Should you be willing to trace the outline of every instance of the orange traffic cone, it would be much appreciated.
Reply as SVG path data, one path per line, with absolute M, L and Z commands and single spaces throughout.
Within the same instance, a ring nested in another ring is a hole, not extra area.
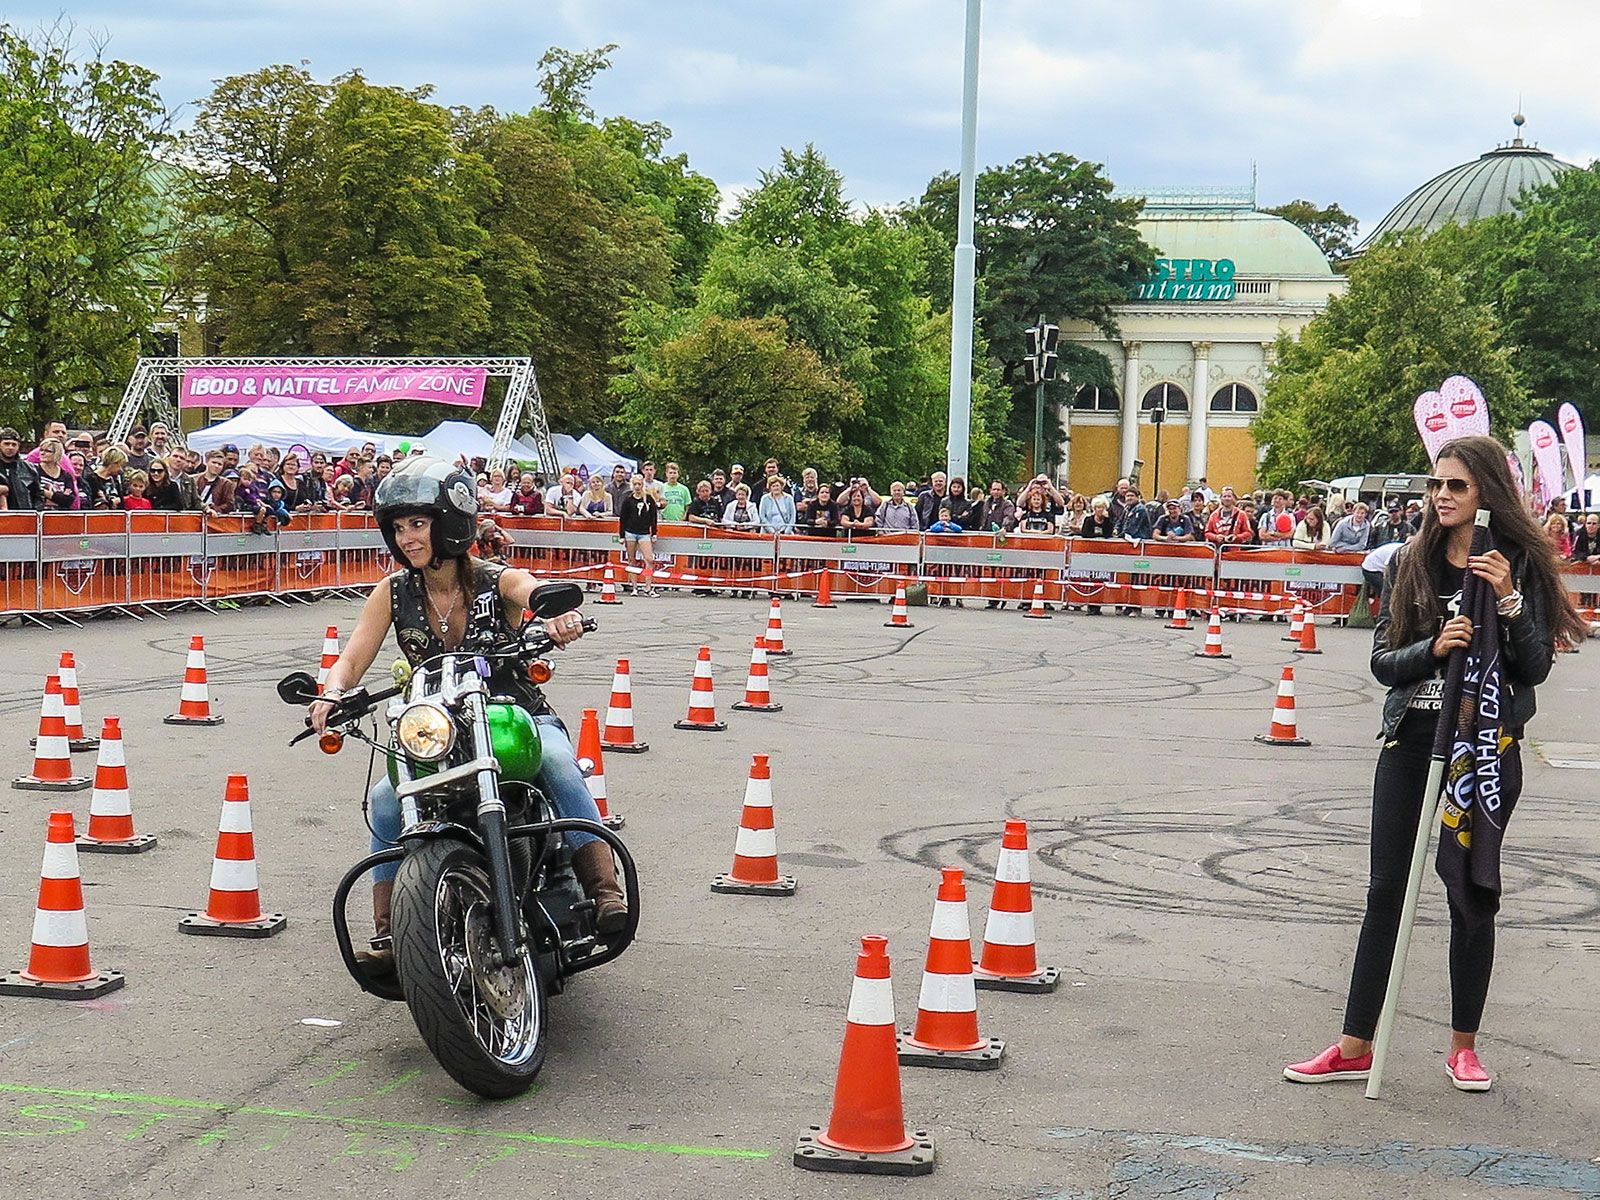
M 180 932 L 197 935 L 266 938 L 286 928 L 286 917 L 281 913 L 264 914 L 261 907 L 249 801 L 247 776 L 233 773 L 227 781 L 211 878 L 208 905 L 204 913 L 191 912 L 177 924 Z
M 1026 821 L 1011 819 L 1006 822 L 981 955 L 974 971 L 975 986 L 980 989 L 1035 993 L 1054 992 L 1059 981 L 1060 968 L 1038 966 L 1033 915 Z
M 699 649 L 686 719 L 673 723 L 676 729 L 708 731 L 721 731 L 727 728 L 726 723 L 716 719 L 710 648 L 702 645 Z
M 70 751 L 77 752 L 97 749 L 100 744 L 99 739 L 86 735 L 83 719 L 74 657 L 71 651 L 63 651 L 60 657 L 58 672 L 61 684 L 66 730 Z
M 56 791 L 80 791 L 93 783 L 89 777 L 73 775 L 69 740 L 66 731 L 64 707 L 59 676 L 51 673 L 46 679 L 32 773 L 12 780 L 13 788 L 21 790 Z
M 1299 644 L 1292 652 L 1300 654 L 1322 654 L 1317 645 L 1315 616 L 1313 608 L 1307 607 Z
M 597 709 L 584 709 L 583 713 L 577 750 L 577 761 L 586 778 L 589 791 L 598 808 L 602 824 L 613 829 L 621 829 L 626 819 L 609 811 Z
M 797 886 L 793 876 L 779 875 L 770 774 L 769 755 L 753 754 L 736 842 L 733 866 L 728 873 L 717 876 L 711 884 L 711 891 L 719 893 L 750 895 L 793 896 Z
M 1193 653 L 1197 657 L 1222 658 L 1231 658 L 1231 654 L 1223 652 L 1220 610 L 1214 606 L 1211 611 L 1203 649 Z
M 621 602 L 617 592 L 613 567 L 607 566 L 604 571 L 604 580 L 600 597 L 597 603 L 608 605 L 620 604 Z
M 1006 1052 L 1003 1039 L 982 1037 L 979 1030 L 964 874 L 960 868 L 944 868 L 934 907 L 929 944 L 915 1027 L 899 1037 L 898 1050 L 900 1064 L 983 1070 L 998 1068 Z
M 904 628 L 913 628 L 912 624 L 908 618 L 905 589 L 903 585 L 897 585 L 893 600 L 890 619 L 885 623 L 885 627 Z
M 340 654 L 337 626 L 330 625 L 326 629 L 319 670 L 316 683 L 316 692 L 319 696 L 324 693 L 326 681 L 329 671 L 336 663 Z
M 1023 613 L 1024 617 L 1039 619 L 1052 619 L 1052 614 L 1046 610 L 1044 596 L 1044 584 L 1036 581 L 1030 605 Z
M 604 749 L 624 753 L 643 753 L 649 749 L 648 743 L 638 740 L 635 731 L 632 706 L 631 677 L 629 659 L 619 658 L 616 665 L 601 744 Z
M 921 1175 L 933 1172 L 937 1156 L 932 1138 L 923 1131 L 906 1132 L 896 1049 L 895 1015 L 886 938 L 874 935 L 862 936 L 851 993 L 830 1118 L 826 1131 L 814 1125 L 798 1137 L 793 1162 L 806 1170 L 887 1175 Z
M 1187 590 L 1180 587 L 1177 591 L 1171 617 L 1165 628 L 1177 630 L 1188 630 L 1192 628 L 1187 612 L 1188 598 Z
M 767 656 L 770 651 L 765 637 L 757 636 L 754 641 L 745 694 L 742 701 L 734 703 L 732 707 L 737 710 L 771 712 L 781 711 L 783 706 L 773 702 L 770 691 Z
M 1291 617 L 1288 630 L 1281 640 L 1299 643 L 1303 629 L 1306 611 L 1306 607 L 1303 601 L 1296 600 L 1291 611 Z
M 76 1000 L 91 999 L 125 986 L 123 974 L 112 971 L 97 972 L 91 964 L 82 886 L 76 850 L 73 814 L 64 810 L 50 813 L 28 965 L 25 969 L 0 975 L 0 995 Z
M 220 725 L 225 719 L 219 714 L 213 714 L 210 707 L 203 635 L 194 635 L 191 639 L 181 693 L 179 712 L 164 718 L 164 723 L 175 725 Z
M 837 607 L 832 598 L 831 591 L 831 570 L 825 567 L 820 572 L 819 583 L 816 600 L 812 603 L 812 607 L 828 609 Z
M 119 717 L 104 717 L 86 835 L 78 840 L 78 846 L 83 852 L 128 854 L 152 850 L 157 844 L 156 836 L 135 834 L 123 743 Z
M 768 624 L 765 636 L 766 652 L 769 656 L 787 656 L 791 653 L 785 646 L 782 620 L 781 599 L 776 594 L 771 598 Z
M 1295 746 L 1307 746 L 1311 744 L 1309 740 L 1298 736 L 1296 717 L 1294 667 L 1286 664 L 1283 668 L 1276 696 L 1274 710 L 1268 734 L 1255 736 L 1255 740 L 1264 744 Z

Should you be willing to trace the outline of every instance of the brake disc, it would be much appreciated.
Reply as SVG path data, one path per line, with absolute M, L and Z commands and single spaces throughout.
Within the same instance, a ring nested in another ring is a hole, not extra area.
M 520 1015 L 524 1008 L 525 988 L 520 962 L 509 966 L 499 965 L 489 906 L 481 901 L 471 905 L 466 914 L 464 941 L 468 957 L 468 965 L 481 996 L 498 1017 L 509 1020 Z

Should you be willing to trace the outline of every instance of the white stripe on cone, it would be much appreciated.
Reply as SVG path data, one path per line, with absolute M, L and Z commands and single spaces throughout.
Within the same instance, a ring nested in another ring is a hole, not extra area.
M 1028 850 L 1008 848 L 1000 850 L 996 872 L 996 881 L 1011 883 L 1031 883 L 1029 872 Z
M 204 668 L 205 662 L 204 651 L 200 649 L 191 649 L 188 653 L 186 664 L 186 668 Z
M 246 892 L 258 890 L 258 878 L 255 860 L 214 859 L 210 885 L 213 890 L 228 892 Z
M 208 701 L 208 693 L 207 684 L 200 682 L 191 682 L 185 681 L 181 686 L 180 700 L 185 701 Z
M 70 748 L 69 739 L 63 735 L 38 736 L 36 743 L 36 759 L 60 760 L 70 758 Z
M 103 739 L 98 754 L 97 765 L 104 767 L 126 767 L 126 761 L 123 740 L 119 737 Z
M 891 979 L 854 977 L 847 1013 L 847 1021 L 852 1024 L 875 1026 L 893 1026 L 895 1022 Z
M 85 914 L 82 908 L 70 911 L 36 910 L 32 936 L 33 944 L 54 947 L 78 947 L 87 945 L 88 937 Z
M 106 816 L 131 816 L 131 797 L 128 789 L 109 789 L 97 788 L 92 795 L 90 809 L 91 815 Z
M 219 833 L 253 833 L 249 803 L 230 801 L 223 804 L 219 825 Z
M 632 725 L 632 707 L 624 709 L 613 706 L 608 706 L 605 721 L 605 726 L 613 728 L 620 728 Z
M 609 799 L 603 770 L 587 775 L 586 780 L 591 798 L 598 802 Z M 592 767 L 591 761 L 585 758 L 582 762 L 587 763 Z
M 957 974 L 923 973 L 918 1007 L 925 1011 L 947 1013 L 977 1011 L 974 977 L 970 971 Z
M 1035 944 L 1035 929 L 1032 911 L 1017 913 L 991 908 L 987 921 L 984 939 L 987 943 L 1010 946 L 1022 946 Z
M 775 829 L 754 830 L 739 826 L 736 836 L 735 854 L 740 857 L 759 858 L 775 858 L 777 854 Z
M 771 784 L 770 778 L 748 778 L 744 804 L 748 806 L 771 808 L 773 804 Z
M 948 901 L 935 899 L 929 938 L 939 940 L 954 940 L 967 941 L 971 939 L 967 916 L 967 907 L 964 901 Z
M 79 863 L 74 842 L 47 842 L 42 860 L 41 879 L 71 879 L 79 877 Z

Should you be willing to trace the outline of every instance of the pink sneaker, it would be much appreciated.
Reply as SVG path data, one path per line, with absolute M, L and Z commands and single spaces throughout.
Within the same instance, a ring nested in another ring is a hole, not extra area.
M 1447 1071 L 1455 1088 L 1467 1092 L 1485 1092 L 1491 1089 L 1492 1083 L 1491 1077 L 1481 1064 L 1475 1050 L 1464 1048 L 1451 1053 L 1447 1061 Z
M 1347 1081 L 1364 1081 L 1369 1078 L 1372 1061 L 1371 1053 L 1354 1058 L 1345 1058 L 1340 1055 L 1337 1042 L 1319 1055 L 1307 1061 L 1288 1065 L 1284 1069 L 1284 1077 L 1293 1082 L 1313 1084 Z

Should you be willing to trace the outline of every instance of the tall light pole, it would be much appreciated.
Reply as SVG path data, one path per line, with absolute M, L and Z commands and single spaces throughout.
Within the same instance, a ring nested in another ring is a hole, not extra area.
M 952 306 L 952 334 L 947 452 L 947 471 L 950 477 L 968 477 L 969 467 L 975 268 L 974 228 L 979 47 L 981 0 L 966 0 L 961 166 L 960 171 L 957 243 L 955 249 Z

